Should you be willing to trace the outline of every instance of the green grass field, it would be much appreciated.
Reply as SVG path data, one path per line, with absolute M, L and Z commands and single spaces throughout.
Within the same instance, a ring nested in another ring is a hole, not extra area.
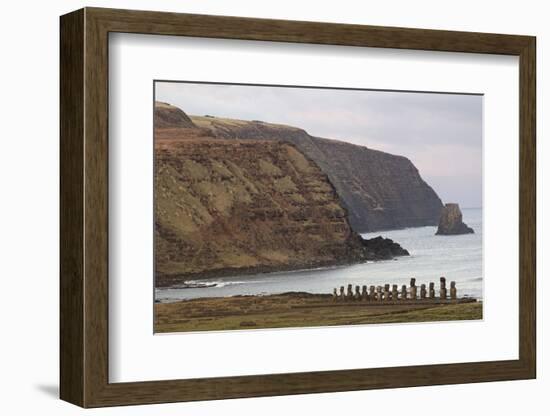
M 383 304 L 356 302 L 333 302 L 330 295 L 313 295 L 305 293 L 288 293 L 288 294 L 264 296 L 239 296 L 224 298 L 206 298 L 163 304 L 155 303 L 155 333 L 177 332 L 274 328 L 329 326 L 419 322 L 465 320 L 482 320 L 482 302 L 436 305 L 427 303 L 411 304 Z

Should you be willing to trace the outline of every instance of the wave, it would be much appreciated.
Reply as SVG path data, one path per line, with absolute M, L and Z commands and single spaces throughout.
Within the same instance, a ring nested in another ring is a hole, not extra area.
M 201 280 L 189 280 L 182 284 L 164 288 L 156 288 L 160 291 L 164 290 L 177 289 L 196 289 L 219 288 L 236 285 L 261 283 L 266 281 L 256 281 L 252 280 L 240 281 L 223 281 Z

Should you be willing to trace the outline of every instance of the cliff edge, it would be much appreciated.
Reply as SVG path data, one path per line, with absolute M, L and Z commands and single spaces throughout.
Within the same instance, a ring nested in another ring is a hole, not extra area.
M 282 140 L 293 144 L 306 156 L 319 166 L 334 186 L 344 206 L 348 212 L 350 224 L 356 232 L 361 233 L 400 228 L 437 225 L 443 204 L 435 192 L 422 178 L 417 169 L 410 160 L 402 156 L 394 155 L 345 142 L 311 136 L 305 131 L 295 127 L 256 121 L 246 121 L 207 116 L 190 116 L 194 124 L 214 137 L 229 140 Z
M 179 128 L 172 123 L 155 125 L 155 273 L 157 286 L 180 284 L 185 280 L 221 276 L 300 269 L 348 264 L 409 254 L 392 240 L 364 240 L 350 226 L 348 215 L 327 175 L 292 143 L 277 140 L 225 139 L 213 137 L 192 121 Z M 171 111 L 178 123 L 187 119 L 177 112 Z

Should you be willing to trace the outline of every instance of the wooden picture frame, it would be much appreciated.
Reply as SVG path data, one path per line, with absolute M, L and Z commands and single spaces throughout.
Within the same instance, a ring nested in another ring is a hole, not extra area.
M 306 22 L 92 8 L 85 8 L 60 17 L 60 55 L 61 77 L 60 106 L 61 163 L 60 322 L 60 395 L 62 399 L 83 407 L 93 407 L 327 392 L 525 379 L 536 377 L 536 282 L 535 269 L 536 237 L 535 64 L 536 42 L 534 37 L 523 36 Z M 520 196 L 519 343 L 519 360 L 514 360 L 297 373 L 122 383 L 110 383 L 108 376 L 108 47 L 108 35 L 112 32 L 356 46 L 511 55 L 519 56 L 520 184 L 518 192 Z

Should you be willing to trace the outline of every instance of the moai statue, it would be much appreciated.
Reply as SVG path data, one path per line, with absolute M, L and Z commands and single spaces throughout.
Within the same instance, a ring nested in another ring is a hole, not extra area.
M 401 298 L 402 300 L 406 300 L 407 298 L 407 289 L 406 285 L 402 285 L 401 292 Z
M 440 277 L 440 299 L 444 300 L 445 299 L 447 298 L 447 294 L 446 281 L 445 277 Z
M 435 284 L 432 282 L 430 282 L 429 285 L 429 297 L 430 299 L 434 299 L 435 297 Z
M 376 299 L 375 286 L 371 285 L 369 288 L 369 300 L 371 301 L 375 301 Z
M 421 284 L 420 291 L 420 298 L 422 299 L 426 299 L 427 292 L 426 290 L 426 286 L 425 284 Z
M 389 301 L 391 298 L 390 286 L 389 284 L 385 284 L 384 287 L 384 300 Z
M 353 288 L 352 284 L 348 284 L 347 289 L 346 298 L 350 300 L 354 299 L 353 298 Z
M 393 284 L 392 287 L 392 299 L 393 301 L 397 301 L 398 299 L 398 286 L 397 284 Z
M 334 288 L 333 293 L 333 301 L 337 301 L 338 299 L 338 293 L 337 288 Z
M 358 301 L 361 299 L 361 294 L 360 290 L 361 290 L 359 285 L 356 285 L 355 288 L 355 292 L 354 299 Z
M 410 298 L 414 300 L 418 299 L 417 298 L 417 286 L 413 285 L 410 288 Z M 415 280 L 411 278 L 411 283 L 415 283 L 412 280 Z
M 340 297 L 343 302 L 345 299 L 345 290 L 344 286 L 341 286 L 340 289 Z
M 383 297 L 382 286 L 378 286 L 376 287 L 377 295 L 377 300 L 379 301 L 383 301 Z
M 361 300 L 366 301 L 370 300 L 369 299 L 368 290 L 367 285 L 363 285 L 362 288 L 361 296 Z
M 451 281 L 450 286 L 450 298 L 454 300 L 458 299 L 457 298 L 457 294 L 456 283 L 455 281 Z
M 417 297 L 417 293 L 416 280 L 415 278 L 411 278 L 410 281 L 410 295 L 411 299 L 415 300 Z

